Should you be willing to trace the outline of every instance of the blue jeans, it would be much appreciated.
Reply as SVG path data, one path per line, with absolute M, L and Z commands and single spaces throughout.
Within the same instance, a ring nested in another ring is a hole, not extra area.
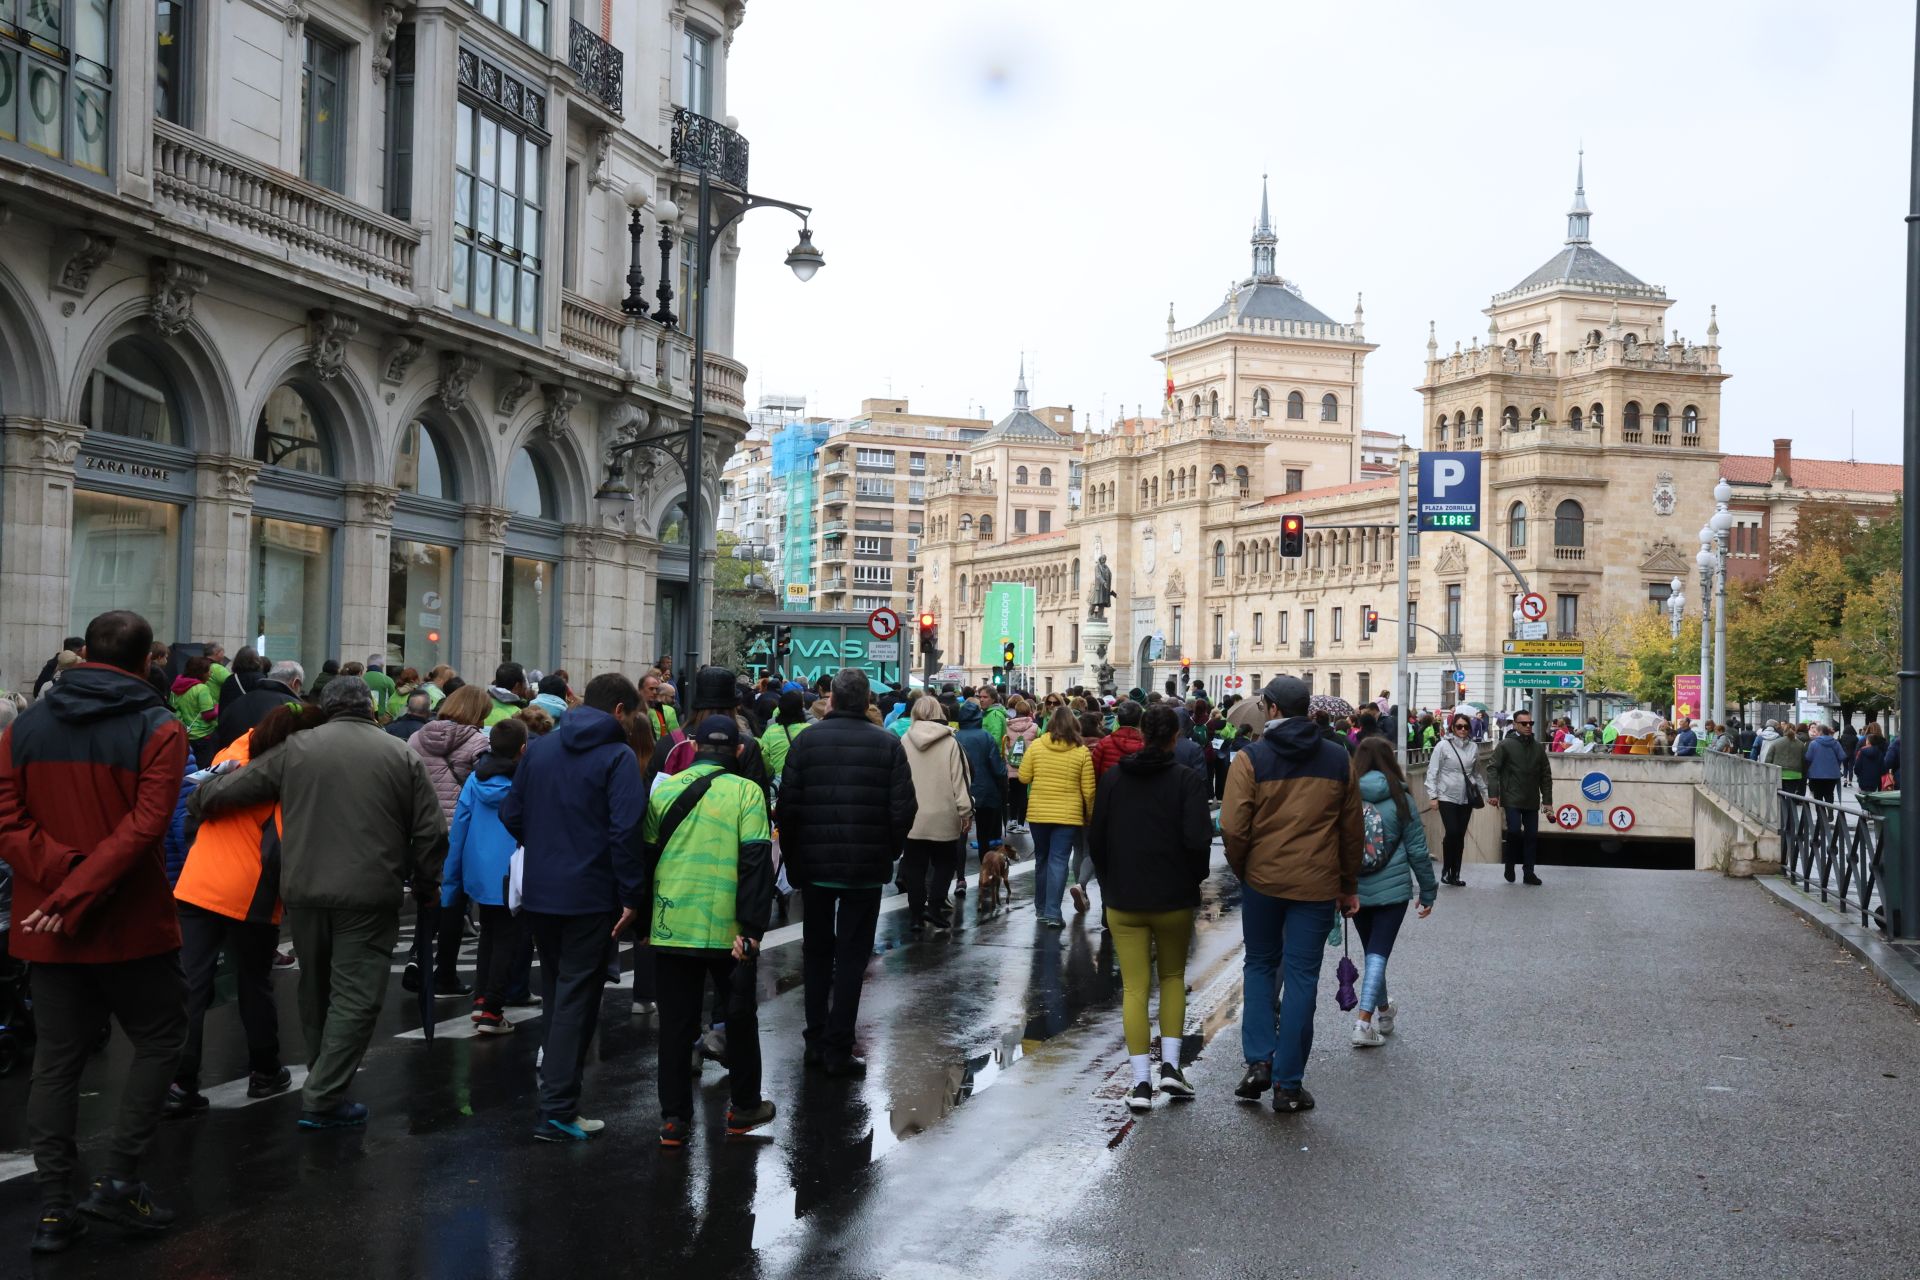
M 1079 826 L 1035 821 L 1031 825 L 1036 861 L 1035 881 L 1036 911 L 1041 919 L 1062 920 L 1062 901 L 1068 879 L 1070 863 Z
M 1300 901 L 1271 897 L 1245 885 L 1242 894 L 1244 1000 L 1242 1034 L 1244 1059 L 1250 1064 L 1269 1063 L 1276 1087 L 1297 1088 L 1301 1083 L 1313 1038 L 1313 1022 L 1321 964 L 1335 916 L 1334 901 Z M 1276 980 L 1284 964 L 1284 1000 Z

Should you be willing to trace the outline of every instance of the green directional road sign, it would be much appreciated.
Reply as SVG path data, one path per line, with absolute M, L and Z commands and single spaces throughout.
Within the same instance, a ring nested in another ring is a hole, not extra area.
M 1535 688 L 1564 691 L 1583 691 L 1585 687 L 1585 673 L 1547 672 L 1531 672 L 1507 670 L 1503 672 L 1503 688 Z
M 1503 669 L 1508 672 L 1529 671 L 1579 672 L 1584 671 L 1585 657 L 1552 657 L 1506 656 L 1503 660 Z

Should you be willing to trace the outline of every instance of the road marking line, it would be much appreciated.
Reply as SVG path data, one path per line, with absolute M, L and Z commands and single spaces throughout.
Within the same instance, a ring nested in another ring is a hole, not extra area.
M 19 1151 L 0 1154 L 0 1182 L 8 1181 L 33 1172 L 35 1167 L 32 1153 L 28 1151 Z

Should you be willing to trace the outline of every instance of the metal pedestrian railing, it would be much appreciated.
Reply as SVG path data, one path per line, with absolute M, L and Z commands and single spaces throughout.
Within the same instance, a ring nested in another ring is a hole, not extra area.
M 1834 804 L 1783 791 L 1777 793 L 1783 874 L 1795 885 L 1818 896 L 1822 902 L 1834 901 L 1846 914 L 1858 913 L 1861 924 L 1885 933 L 1888 927 L 1881 891 L 1886 825 L 1880 818 Z
M 1769 829 L 1778 829 L 1783 811 L 1775 798 L 1780 793 L 1781 769 L 1777 766 L 1751 760 L 1741 755 L 1724 752 L 1709 752 L 1704 756 L 1705 764 L 1703 782 L 1708 791 Z

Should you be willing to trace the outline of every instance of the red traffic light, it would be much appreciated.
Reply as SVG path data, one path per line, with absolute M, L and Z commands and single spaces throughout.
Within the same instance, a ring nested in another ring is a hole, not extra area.
M 936 624 L 936 620 L 934 615 L 930 612 L 924 612 L 919 615 L 919 627 L 923 630 L 931 630 Z
M 1297 515 L 1285 515 L 1282 521 L 1281 540 L 1281 553 L 1282 557 L 1297 558 L 1304 554 L 1304 517 Z
M 1191 658 L 1183 656 L 1181 660 L 1181 667 L 1184 672 L 1190 670 L 1191 664 Z
M 1303 518 L 1298 516 L 1285 516 L 1283 520 L 1283 531 L 1289 533 L 1297 533 L 1303 529 Z

